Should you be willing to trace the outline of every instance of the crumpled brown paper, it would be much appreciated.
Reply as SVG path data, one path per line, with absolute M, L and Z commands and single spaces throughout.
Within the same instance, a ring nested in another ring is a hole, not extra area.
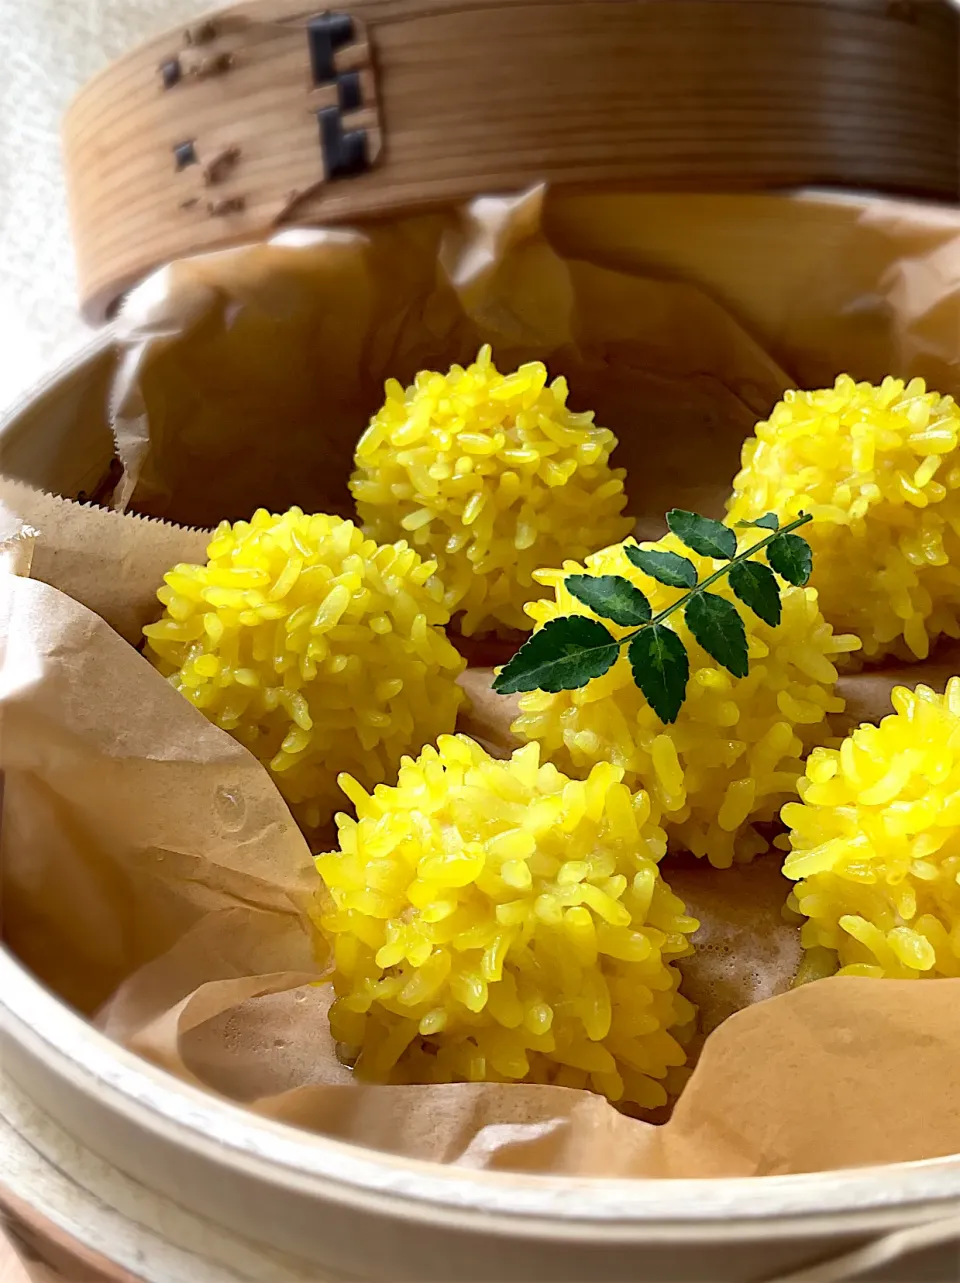
M 0 578 L 0 636 L 4 641 L 0 757 L 3 774 L 3 927 L 5 939 L 46 982 L 84 1011 L 93 1012 L 134 969 L 162 951 L 209 910 L 251 903 L 296 916 L 312 877 L 309 849 L 271 781 L 255 759 L 185 702 L 133 647 L 143 621 L 156 615 L 156 585 L 165 565 L 202 554 L 206 538 L 198 532 L 83 507 L 0 482 L 0 510 L 7 528 L 16 521 L 35 531 L 31 579 L 8 573 Z
M 588 407 L 620 435 L 619 463 L 630 469 L 632 505 L 637 514 L 662 513 L 671 503 L 718 510 L 727 480 L 735 471 L 741 440 L 792 381 L 735 320 L 693 283 L 647 279 L 557 254 L 543 234 L 544 193 L 477 202 L 461 216 L 421 216 L 361 231 L 280 232 L 267 244 L 215 254 L 167 268 L 127 299 L 117 323 L 125 351 L 114 395 L 116 446 L 126 469 L 116 502 L 187 524 L 208 525 L 249 514 L 255 507 L 350 510 L 346 484 L 358 429 L 380 405 L 387 376 L 409 382 L 418 370 L 473 360 L 481 343 L 490 342 L 503 369 L 532 358 L 547 359 L 551 373 L 567 375 L 573 408 Z M 657 439 L 658 469 L 642 466 L 653 435 Z
M 327 1024 L 326 952 L 302 909 L 316 882 L 306 845 L 262 766 L 176 694 L 134 648 L 165 567 L 203 554 L 203 532 L 62 502 L 7 483 L 0 490 L 0 639 L 0 768 L 3 772 L 4 939 L 44 980 L 119 1040 L 173 1072 L 274 1118 L 410 1156 L 504 1170 L 639 1176 L 762 1175 L 936 1156 L 960 1150 L 960 981 L 890 982 L 831 980 L 787 992 L 798 960 L 796 931 L 779 915 L 786 888 L 774 854 L 747 868 L 719 872 L 694 859 L 669 855 L 663 871 L 703 923 L 683 976 L 709 1037 L 671 1120 L 660 1127 L 623 1116 L 598 1096 L 556 1088 L 478 1084 L 423 1088 L 359 1085 L 336 1059 Z M 675 502 L 719 513 L 744 435 L 787 386 L 821 383 L 844 367 L 860 377 L 926 373 L 941 391 L 960 392 L 960 215 L 905 206 L 765 197 L 547 197 L 540 192 L 362 230 L 286 232 L 267 243 L 170 266 L 133 294 L 121 317 L 122 358 L 114 395 L 118 452 L 125 468 L 115 504 L 202 526 L 266 505 L 349 510 L 344 484 L 354 438 L 380 397 L 382 378 L 469 357 L 489 340 L 503 366 L 536 355 L 570 379 L 571 401 L 617 431 L 639 529 L 655 528 Z M 856 719 L 883 716 L 893 679 L 944 681 L 954 670 L 949 650 L 922 666 L 844 677 L 843 692 Z M 490 671 L 474 666 L 463 677 L 473 700 L 460 725 L 500 755 L 510 751 L 509 704 L 489 693 Z

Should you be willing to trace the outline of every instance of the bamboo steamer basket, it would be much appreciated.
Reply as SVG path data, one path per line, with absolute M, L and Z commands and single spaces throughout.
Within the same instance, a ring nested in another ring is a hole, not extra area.
M 957 200 L 957 23 L 945 4 L 871 0 L 561 0 L 466 7 L 453 0 L 356 0 L 347 13 L 319 14 L 276 0 L 254 0 L 153 42 L 107 71 L 82 94 L 66 121 L 67 159 L 84 312 L 93 322 L 106 319 L 129 286 L 172 257 L 262 236 L 281 223 L 347 222 L 524 186 L 530 182 L 730 191 L 823 184 Z M 872 1169 L 747 1180 L 624 1181 L 526 1177 L 405 1161 L 275 1124 L 187 1086 L 112 1044 L 45 989 L 8 952 L 0 950 L 0 1215 L 38 1277 L 108 1283 L 348 1283 L 484 1283 L 503 1280 L 825 1283 L 848 1278 L 953 1280 L 960 1277 L 960 1156 Z M 90 494 L 109 466 L 114 449 L 105 407 L 117 353 L 109 329 L 88 351 L 49 378 L 0 422 L 0 462 L 5 473 L 62 495 Z
M 315 12 L 298 0 L 249 0 L 142 46 L 91 82 L 72 106 L 65 121 L 65 155 L 84 314 L 95 324 L 108 316 L 125 290 L 155 267 L 192 252 L 259 238 L 279 225 L 356 220 L 523 188 L 535 178 L 566 187 L 738 191 L 825 185 L 954 201 L 960 193 L 957 109 L 957 15 L 946 0 L 537 0 L 356 0 L 334 13 Z

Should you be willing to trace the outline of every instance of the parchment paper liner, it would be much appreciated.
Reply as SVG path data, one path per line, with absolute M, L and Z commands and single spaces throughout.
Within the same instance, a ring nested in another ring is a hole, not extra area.
M 684 981 L 711 1033 L 671 1121 L 660 1127 L 626 1117 L 592 1094 L 532 1086 L 379 1087 L 357 1084 L 335 1058 L 326 1023 L 325 952 L 300 911 L 314 881 L 308 849 L 264 769 L 176 694 L 133 648 L 167 566 L 203 557 L 204 532 L 67 503 L 6 482 L 0 491 L 2 714 L 4 938 L 44 980 L 112 1035 L 173 1072 L 276 1118 L 394 1152 L 481 1167 L 587 1175 L 686 1176 L 759 1175 L 931 1157 L 960 1151 L 960 980 L 920 984 L 835 979 L 785 993 L 797 960 L 796 933 L 778 915 L 785 889 L 773 856 L 724 874 L 671 854 L 663 871 L 704 924 Z M 926 372 L 942 391 L 960 391 L 958 218 L 942 211 L 767 198 L 602 198 L 547 201 L 538 193 L 361 232 L 305 232 L 165 269 L 131 298 L 121 323 L 125 355 L 115 393 L 117 447 L 126 471 L 115 503 L 201 525 L 263 505 L 348 508 L 342 486 L 356 429 L 379 399 L 381 378 L 472 356 L 480 340 L 492 341 L 501 364 L 540 355 L 570 378 L 572 400 L 618 431 L 640 529 L 676 502 L 719 513 L 743 435 L 788 385 L 825 381 L 842 365 L 861 377 Z M 941 650 L 928 665 L 845 677 L 841 686 L 857 719 L 883 716 L 894 680 L 942 682 L 960 666 Z M 509 752 L 508 712 L 488 694 L 489 674 L 473 669 L 464 678 L 475 700 L 462 725 L 498 752 Z M 785 235 L 778 218 L 792 231 L 790 260 L 772 252 Z

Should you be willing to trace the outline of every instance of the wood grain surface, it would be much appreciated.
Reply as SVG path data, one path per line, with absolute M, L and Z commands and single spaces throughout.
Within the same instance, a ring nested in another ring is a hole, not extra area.
M 342 221 L 466 199 L 481 193 L 517 190 L 537 181 L 574 186 L 625 185 L 647 190 L 754 190 L 815 185 L 955 199 L 958 192 L 958 13 L 943 0 L 482 0 L 347 0 L 340 8 L 356 22 L 353 38 L 333 55 L 336 73 L 369 63 L 362 109 L 342 113 L 343 129 L 359 127 L 377 111 L 377 147 L 368 170 L 342 179 L 326 175 L 306 28 L 311 12 L 298 0 L 249 0 L 214 15 L 201 32 L 174 30 L 131 53 L 87 85 L 64 123 L 65 153 L 82 298 L 88 320 L 101 321 L 121 294 L 155 267 L 189 253 L 264 236 L 279 225 Z M 208 164 L 228 151 L 233 158 L 208 191 L 202 186 Z M 178 167 L 177 148 L 192 143 L 198 160 Z M 173 64 L 179 78 L 165 89 L 161 68 Z

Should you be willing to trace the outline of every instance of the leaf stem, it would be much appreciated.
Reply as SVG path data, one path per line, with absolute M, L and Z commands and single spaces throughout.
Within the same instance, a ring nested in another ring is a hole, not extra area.
M 681 595 L 678 599 L 638 628 L 621 638 L 617 644 L 621 646 L 631 641 L 643 631 L 659 623 L 684 606 L 689 599 L 698 594 L 729 573 L 733 566 L 747 560 L 756 553 L 761 551 L 782 535 L 788 534 L 813 520 L 812 514 L 802 514 L 799 518 L 771 533 L 759 541 L 752 547 L 727 562 L 716 571 Z

